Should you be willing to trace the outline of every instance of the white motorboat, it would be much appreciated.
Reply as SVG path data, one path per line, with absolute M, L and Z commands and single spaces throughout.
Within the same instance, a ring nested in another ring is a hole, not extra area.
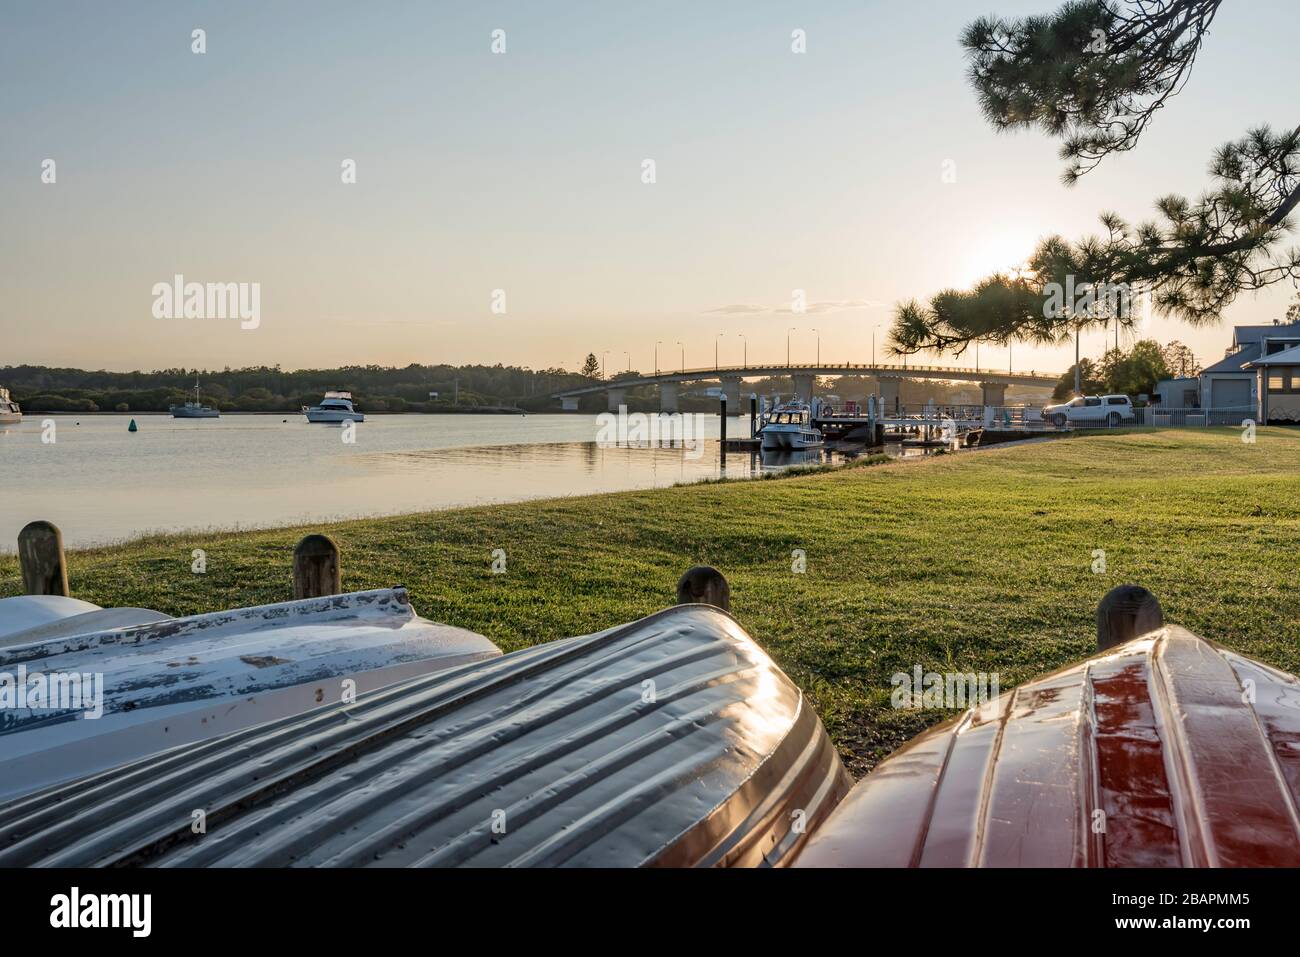
M 171 406 L 169 411 L 174 418 L 216 418 L 220 416 L 218 408 L 205 406 L 201 403 L 199 385 L 196 378 L 195 389 L 195 400 L 186 402 L 180 406 Z
M 778 404 L 764 418 L 763 424 L 758 431 L 764 451 L 809 449 L 824 445 L 823 433 L 813 427 L 811 409 L 802 402 L 795 401 L 785 404 Z
M 10 398 L 10 394 L 6 388 L 0 387 L 0 425 L 21 423 L 22 413 L 17 403 Z
M 351 392 L 327 391 L 320 405 L 301 408 L 309 422 L 330 423 L 341 423 L 347 421 L 364 422 L 364 415 L 354 409 Z

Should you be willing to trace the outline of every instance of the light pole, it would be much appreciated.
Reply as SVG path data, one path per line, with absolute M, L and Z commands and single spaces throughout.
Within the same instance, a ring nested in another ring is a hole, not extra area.
M 630 372 L 630 353 L 625 351 L 625 355 L 627 368 L 627 371 Z
M 606 359 L 608 355 L 609 349 L 602 352 L 601 375 L 602 379 L 606 378 Z
M 976 340 L 975 345 L 975 371 L 978 376 L 979 370 L 979 342 L 980 341 Z
M 1080 354 L 1080 326 L 1076 321 L 1076 350 L 1074 371 L 1075 387 L 1075 395 L 1082 395 L 1081 385 Z
M 658 358 L 658 348 L 662 343 L 661 339 L 660 341 L 656 341 L 654 349 L 654 367 L 656 377 L 659 373 Z
M 675 343 L 681 347 L 681 364 L 680 371 L 684 374 L 684 345 L 680 340 Z
M 790 350 L 790 332 L 796 331 L 795 327 L 790 327 L 787 332 L 787 368 L 791 367 Z
M 737 334 L 742 339 L 743 349 L 743 360 L 742 367 L 747 369 L 747 337 L 743 334 Z
M 820 367 L 820 336 L 819 331 L 816 327 L 811 330 L 816 334 L 816 365 Z
M 873 326 L 872 331 L 872 367 L 876 367 L 876 332 L 878 327 Z
M 718 349 L 718 340 L 726 333 L 718 333 L 715 337 L 715 372 L 719 370 Z

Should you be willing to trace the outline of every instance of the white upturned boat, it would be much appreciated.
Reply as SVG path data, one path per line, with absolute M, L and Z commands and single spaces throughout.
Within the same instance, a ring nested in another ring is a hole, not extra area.
M 302 412 L 310 422 L 325 423 L 341 423 L 347 421 L 364 422 L 364 415 L 354 409 L 351 392 L 327 391 L 320 405 L 302 407 Z
M 787 404 L 777 404 L 766 417 L 759 431 L 763 450 L 767 451 L 808 449 L 822 446 L 824 442 L 823 434 L 812 425 L 810 408 L 801 402 L 795 401 Z
M 501 650 L 481 635 L 417 616 L 401 587 L 292 601 L 178 618 L 141 608 L 107 608 L 63 596 L 24 596 L 0 599 L 0 802 L 179 747 L 318 709 L 395 683 L 499 656 Z
M 6 388 L 0 387 L 0 425 L 21 423 L 22 413 L 17 403 L 10 398 L 10 394 Z

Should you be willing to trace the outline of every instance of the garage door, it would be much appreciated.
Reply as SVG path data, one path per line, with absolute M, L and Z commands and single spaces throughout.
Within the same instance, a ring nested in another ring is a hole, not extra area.
M 1226 409 L 1231 408 L 1242 409 L 1251 407 L 1251 383 L 1249 379 L 1225 380 L 1211 380 L 1211 409 Z

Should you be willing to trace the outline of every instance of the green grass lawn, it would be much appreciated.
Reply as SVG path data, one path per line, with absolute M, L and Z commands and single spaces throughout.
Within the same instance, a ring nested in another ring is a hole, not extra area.
M 722 483 L 488 507 L 314 526 L 340 542 L 346 590 L 405 584 L 420 614 L 485 633 L 507 651 L 628 621 L 671 603 L 678 575 L 691 564 L 711 563 L 728 575 L 736 617 L 811 698 L 850 767 L 858 775 L 922 728 L 950 716 L 942 711 L 894 711 L 889 702 L 891 674 L 912 669 L 999 672 L 1002 689 L 1091 653 L 1095 604 L 1110 587 L 1132 581 L 1155 592 L 1169 620 L 1290 671 L 1300 670 L 1300 431 L 1263 428 L 1254 444 L 1243 444 L 1239 429 L 1140 431 L 1093 435 L 767 481 Z M 140 605 L 179 615 L 289 599 L 292 548 L 305 529 L 156 537 L 69 554 L 72 594 L 102 605 Z M 0 555 L 0 596 L 21 593 L 17 560 Z M 207 550 L 207 574 L 190 573 L 193 548 Z M 491 551 L 507 551 L 507 574 L 491 572 Z M 791 572 L 794 549 L 806 551 L 807 573 Z M 1094 549 L 1105 549 L 1106 572 L 1093 574 Z

